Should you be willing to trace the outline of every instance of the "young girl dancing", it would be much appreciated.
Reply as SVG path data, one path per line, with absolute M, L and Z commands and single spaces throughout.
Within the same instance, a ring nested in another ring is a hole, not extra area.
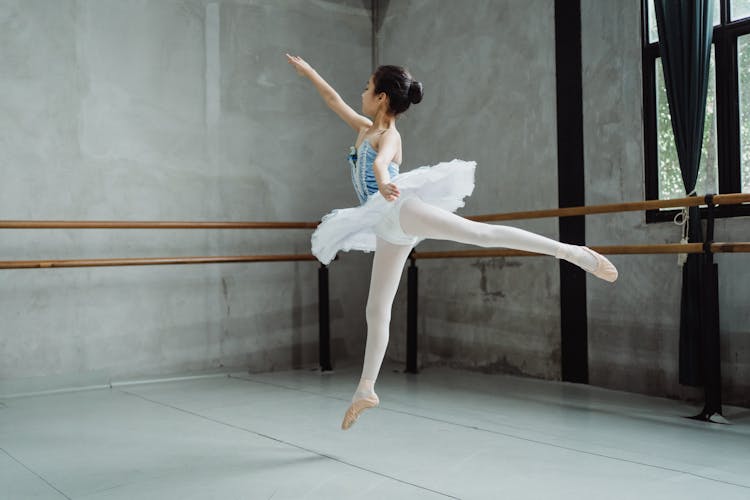
M 325 216 L 312 236 L 312 253 L 324 264 L 329 264 L 339 250 L 375 251 L 366 310 L 367 336 L 363 372 L 342 423 L 342 429 L 348 429 L 364 410 L 380 404 L 374 386 L 387 348 L 392 303 L 396 293 L 403 267 L 412 248 L 426 238 L 448 240 L 485 247 L 502 247 L 544 254 L 568 261 L 607 281 L 614 282 L 619 274 L 609 260 L 585 246 L 568 245 L 521 229 L 470 221 L 451 212 L 464 205 L 463 199 L 473 192 L 475 162 L 456 160 L 399 174 L 402 157 L 402 139 L 396 128 L 396 118 L 423 97 L 422 84 L 412 78 L 407 70 L 398 66 L 380 66 L 370 77 L 362 94 L 362 116 L 349 107 L 331 86 L 304 59 L 287 54 L 287 60 L 299 74 L 309 79 L 332 110 L 359 134 L 348 157 L 353 185 L 361 205 L 355 208 L 335 210 Z

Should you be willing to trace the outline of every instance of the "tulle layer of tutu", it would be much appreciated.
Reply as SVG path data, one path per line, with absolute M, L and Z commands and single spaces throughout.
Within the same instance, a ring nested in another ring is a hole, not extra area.
M 393 240 L 383 233 L 383 225 L 390 220 L 397 224 L 400 204 L 412 197 L 417 197 L 430 204 L 452 212 L 465 205 L 463 200 L 473 192 L 476 162 L 455 159 L 448 162 L 443 162 L 433 166 L 423 166 L 399 175 L 391 181 L 398 186 L 400 193 L 399 199 L 391 202 L 385 200 L 379 192 L 370 195 L 365 203 L 357 207 L 335 210 L 324 216 L 311 238 L 312 252 L 320 262 L 326 265 L 330 263 L 339 251 L 359 250 L 366 252 L 374 251 L 378 234 L 389 241 Z M 406 235 L 398 228 L 390 233 L 402 234 L 401 240 L 392 242 L 398 244 L 408 244 L 415 245 L 423 239 L 415 235 Z

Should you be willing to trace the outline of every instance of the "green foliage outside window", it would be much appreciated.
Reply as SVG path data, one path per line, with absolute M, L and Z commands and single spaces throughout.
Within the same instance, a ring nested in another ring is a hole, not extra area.
M 740 124 L 740 146 L 741 168 L 741 184 L 743 192 L 750 192 L 750 35 L 746 35 L 738 38 L 738 62 L 739 84 Z M 750 14 L 750 0 L 744 0 L 748 5 L 748 14 Z
M 656 62 L 657 102 L 657 142 L 659 199 L 672 199 L 686 196 L 678 159 L 667 98 L 661 62 L 660 57 Z M 714 56 L 712 51 L 709 68 L 709 76 L 703 139 L 698 177 L 695 190 L 699 194 L 718 193 L 718 165 L 715 102 L 716 102 Z
M 731 15 L 731 20 L 738 20 L 743 18 L 750 17 L 750 0 L 732 0 L 730 9 Z M 717 2 L 719 0 L 713 0 Z

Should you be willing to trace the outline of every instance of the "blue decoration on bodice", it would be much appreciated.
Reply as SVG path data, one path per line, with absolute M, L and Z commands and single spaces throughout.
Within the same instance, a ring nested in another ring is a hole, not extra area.
M 364 139 L 358 149 L 352 146 L 347 158 L 351 169 L 351 174 L 352 182 L 360 204 L 364 204 L 370 196 L 378 191 L 378 187 L 373 166 L 377 153 L 372 146 L 368 139 Z M 392 181 L 399 173 L 399 165 L 392 161 L 388 167 L 388 172 Z

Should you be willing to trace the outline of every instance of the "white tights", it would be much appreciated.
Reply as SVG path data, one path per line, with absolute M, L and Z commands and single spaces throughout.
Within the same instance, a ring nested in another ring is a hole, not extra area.
M 550 255 L 567 260 L 589 271 L 597 267 L 596 259 L 577 246 L 565 244 L 531 232 L 507 226 L 487 224 L 468 220 L 444 209 L 428 204 L 417 198 L 410 198 L 402 203 L 400 210 L 400 222 L 402 230 L 407 234 L 420 237 L 446 240 L 486 247 L 502 247 Z M 351 401 L 373 395 L 374 387 L 385 353 L 389 338 L 389 327 L 392 303 L 399 284 L 404 264 L 411 250 L 411 245 L 394 245 L 378 237 L 373 263 L 371 280 L 366 310 L 367 334 L 364 364 L 360 383 Z

